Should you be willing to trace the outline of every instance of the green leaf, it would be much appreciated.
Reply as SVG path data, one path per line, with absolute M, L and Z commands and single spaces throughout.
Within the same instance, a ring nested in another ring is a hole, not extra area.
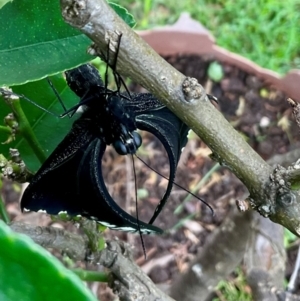
M 66 70 L 92 59 L 92 57 L 85 52 L 91 41 L 79 31 L 73 28 L 64 22 L 62 18 L 58 1 L 46 0 L 23 0 L 7 3 L 0 11 L 0 26 L 1 30 L 0 37 L 0 85 L 14 85 L 36 80 L 55 73 Z
M 65 300 L 88 301 L 96 301 L 96 299 L 77 276 L 72 272 L 64 267 L 58 260 L 50 255 L 49 252 L 36 244 L 27 236 L 15 233 L 0 220 L 0 243 L 1 247 L 0 258 L 0 273 L 1 277 L 0 286 L 0 297 L 1 301 L 13 301 L 17 300 L 28 301 L 41 301 Z
M 216 62 L 212 62 L 209 66 L 208 69 L 208 75 L 210 79 L 216 82 L 220 82 L 223 79 L 224 75 L 223 69 L 221 65 L 220 64 Z
M 0 9 L 7 3 L 13 1 L 11 0 L 0 0 Z
M 5 85 L 11 86 L 25 83 L 43 78 L 48 75 L 52 75 L 72 68 L 88 61 L 94 58 L 86 53 L 86 51 L 91 42 L 89 38 L 84 35 L 78 30 L 65 23 L 62 18 L 58 1 L 46 0 L 23 0 L 7 3 L 0 11 L 0 26 L 1 30 L 0 37 L 0 86 Z M 124 8 L 114 3 L 110 3 L 111 6 L 126 23 L 132 27 L 136 24 L 132 15 Z
M 295 178 L 294 178 L 289 182 L 291 182 L 290 187 L 291 190 L 295 191 L 300 190 L 300 181 L 299 176 Z
M 49 155 L 70 130 L 73 122 L 76 118 L 75 116 L 71 119 L 67 116 L 63 118 L 56 117 L 44 111 L 23 99 L 21 99 L 22 108 L 36 136 L 47 156 Z M 13 92 L 24 95 L 28 98 L 44 108 L 58 115 L 63 114 L 63 109 L 47 80 L 43 79 L 43 80 L 33 82 L 18 86 L 13 87 Z M 14 142 L 7 144 L 2 144 L 7 138 L 7 134 L 0 132 L 0 153 L 7 157 L 9 148 L 16 148 L 20 151 L 22 159 L 24 160 L 27 166 L 31 171 L 35 171 L 39 168 L 41 164 L 35 156 L 25 140 L 17 134 L 16 139 Z M 69 89 L 63 76 L 59 74 L 50 78 L 57 91 L 66 107 L 69 108 L 78 103 L 78 99 L 73 92 Z M 11 110 L 0 97 L 0 126 L 3 119 Z
M 138 189 L 137 191 L 137 195 L 138 199 L 144 199 L 148 197 L 149 197 L 149 191 L 147 189 L 143 188 L 142 189 Z
M 285 248 L 289 248 L 291 244 L 295 242 L 296 241 L 298 237 L 287 229 L 285 227 L 284 232 L 284 246 Z
M 127 9 L 115 3 L 109 2 L 110 7 L 114 9 L 114 10 L 123 20 L 126 24 L 132 28 L 136 25 L 136 22 L 132 14 L 129 13 Z

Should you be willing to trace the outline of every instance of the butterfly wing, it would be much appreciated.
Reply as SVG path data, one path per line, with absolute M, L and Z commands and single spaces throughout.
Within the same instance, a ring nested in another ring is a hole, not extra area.
M 81 214 L 81 205 L 77 199 L 76 182 L 76 178 L 77 168 L 80 162 L 80 154 L 79 150 L 84 148 L 94 139 L 93 135 L 86 131 L 83 125 L 76 122 L 73 126 L 72 130 L 68 134 L 52 153 L 34 176 L 32 180 L 26 189 L 22 197 L 21 204 L 21 209 L 36 211 L 43 210 L 50 214 L 57 214 L 62 211 L 66 211 L 71 215 Z
M 106 145 L 102 140 L 89 133 L 85 126 L 84 121 L 79 120 L 74 123 L 73 128 L 45 162 L 33 178 L 23 195 L 20 208 L 35 211 L 43 210 L 50 214 L 56 215 L 60 212 L 66 212 L 70 215 L 82 215 L 100 222 L 104 225 L 117 230 L 136 232 L 140 228 L 142 233 L 162 233 L 162 230 L 152 225 L 149 225 L 140 221 L 128 214 L 121 208 L 117 205 L 108 192 L 103 179 L 101 165 L 103 155 L 105 151 Z
M 151 133 L 159 139 L 163 145 L 168 155 L 170 169 L 168 186 L 164 195 L 157 207 L 149 223 L 152 224 L 159 214 L 166 203 L 170 195 L 175 177 L 178 162 L 180 158 L 181 152 L 187 142 L 187 138 L 189 127 L 185 124 L 173 113 L 166 107 L 159 102 L 152 94 L 146 93 L 142 94 L 137 94 L 133 95 L 132 99 L 128 104 L 135 113 L 137 126 L 139 129 L 147 131 Z
M 134 218 L 117 205 L 108 192 L 102 175 L 102 164 L 101 166 L 102 159 L 106 146 L 100 139 L 95 139 L 84 152 L 77 173 L 77 186 L 79 189 L 78 194 L 85 200 L 82 200 L 83 206 L 83 215 L 96 220 L 102 224 L 113 229 L 131 232 L 136 232 L 140 230 L 143 234 L 158 233 L 162 233 L 162 230 L 152 225 L 147 224 Z

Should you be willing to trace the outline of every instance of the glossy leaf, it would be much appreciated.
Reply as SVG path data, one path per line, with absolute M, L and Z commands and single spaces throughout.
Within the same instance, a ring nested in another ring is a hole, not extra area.
M 124 21 L 126 24 L 132 28 L 136 25 L 136 22 L 132 14 L 129 13 L 127 9 L 115 3 L 109 2 L 109 4 L 115 11 Z
M 64 267 L 57 259 L 53 257 L 44 249 L 35 243 L 29 238 L 24 235 L 15 233 L 0 220 L 0 243 L 1 247 L 0 258 L 0 275 L 2 275 L 0 283 L 0 291 L 1 301 L 12 301 L 16 300 L 31 301 L 69 300 L 84 301 L 96 301 L 96 299 L 79 278 L 72 272 Z
M 91 42 L 89 38 L 84 35 L 78 30 L 65 23 L 62 18 L 59 3 L 60 2 L 48 0 L 23 0 L 7 3 L 0 10 L 0 50 L 1 54 L 0 59 L 0 86 L 5 85 L 9 86 L 22 84 L 31 81 L 37 80 L 56 73 L 70 69 L 94 58 L 86 53 L 86 51 Z M 127 10 L 116 4 L 110 4 L 129 26 L 134 26 L 135 22 L 133 17 Z
M 0 0 L 0 9 L 7 3 L 13 1 L 11 0 Z
M 20 84 L 42 78 L 50 74 L 54 74 L 85 62 L 93 58 L 85 52 L 91 41 L 79 31 L 66 24 L 62 18 L 58 1 L 45 0 L 41 1 L 37 0 L 24 0 L 7 3 L 0 11 L 0 49 L 1 53 L 0 60 L 0 86 L 4 84 L 9 85 L 13 85 Z
M 23 99 L 21 99 L 21 104 L 27 118 L 38 140 L 47 156 L 48 156 L 68 132 L 69 131 L 74 120 L 75 116 L 71 119 L 67 116 L 63 118 L 56 117 L 44 111 Z M 33 82 L 18 86 L 13 87 L 13 92 L 24 95 L 28 98 L 44 108 L 58 115 L 63 113 L 63 109 L 52 89 L 45 78 L 42 80 Z M 1 143 L 7 140 L 7 134 L 0 131 L 0 153 L 7 157 L 9 148 L 16 148 L 20 151 L 22 159 L 23 159 L 30 170 L 35 171 L 39 168 L 41 164 L 35 156 L 25 140 L 17 133 L 16 140 L 8 144 L 3 144 Z M 61 74 L 50 77 L 53 84 L 57 90 L 66 107 L 70 108 L 78 102 L 78 99 L 67 86 L 65 81 Z M 0 125 L 3 125 L 3 119 L 8 113 L 12 112 L 9 106 L 0 98 Z

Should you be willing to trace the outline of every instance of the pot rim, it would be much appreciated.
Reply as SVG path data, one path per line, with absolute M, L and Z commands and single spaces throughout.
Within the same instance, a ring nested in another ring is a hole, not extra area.
M 242 56 L 227 50 L 215 44 L 215 39 L 207 29 L 199 22 L 192 19 L 188 13 L 182 13 L 177 22 L 173 25 L 150 30 L 140 31 L 138 33 L 154 50 L 162 56 L 184 54 L 189 55 L 193 54 L 202 56 L 203 55 L 210 56 L 219 61 L 224 62 L 237 67 L 260 78 L 268 84 L 286 93 L 288 97 L 290 97 L 296 101 L 300 101 L 300 91 L 299 87 L 300 81 L 300 69 L 293 69 L 283 76 L 271 70 L 261 67 L 250 60 Z

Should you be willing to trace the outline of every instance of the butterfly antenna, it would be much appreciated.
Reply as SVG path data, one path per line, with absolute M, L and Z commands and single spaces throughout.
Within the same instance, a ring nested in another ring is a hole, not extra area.
M 120 46 L 121 42 L 122 34 L 121 32 L 118 36 L 118 40 L 117 45 L 115 49 L 115 54 L 114 61 L 111 65 L 111 69 L 114 71 L 116 71 L 117 60 L 119 53 Z
M 63 113 L 57 116 L 60 118 L 64 118 L 65 116 L 69 116 L 67 117 L 72 118 L 78 109 L 79 107 L 88 102 L 91 97 L 83 102 L 81 100 L 79 103 L 68 109 L 67 109 L 62 100 L 60 96 L 57 91 L 52 82 L 48 77 L 47 80 L 49 84 L 64 110 L 64 113 Z M 89 91 L 86 91 L 85 95 L 81 98 L 83 99 Z
M 215 215 L 214 210 L 208 203 L 201 198 L 194 194 L 193 193 L 182 186 L 173 181 L 173 184 L 179 188 L 190 194 L 194 197 L 199 200 L 207 206 L 211 211 L 213 216 Z M 141 158 L 137 155 L 135 154 L 136 157 L 142 162 L 150 169 L 156 173 L 160 176 L 169 181 L 169 178 L 163 175 L 149 165 Z
M 108 75 L 109 59 L 109 51 L 110 41 L 108 41 L 107 49 L 106 58 L 107 63 L 106 64 L 106 68 L 104 81 L 104 85 L 105 91 L 109 90 L 107 89 L 108 85 Z
M 119 52 L 121 41 L 122 35 L 121 33 L 118 37 L 118 40 L 115 52 L 115 58 L 113 64 L 112 63 L 111 68 L 113 71 L 114 78 L 116 83 L 118 92 L 120 91 L 121 86 L 122 82 L 121 77 L 117 72 L 116 69 L 117 63 Z
M 133 155 L 131 155 L 132 160 L 132 164 L 134 176 L 135 190 L 136 209 L 136 215 L 138 230 L 140 237 L 142 245 L 143 252 L 144 254 L 145 260 L 147 259 L 145 247 L 143 239 L 142 234 L 140 227 L 140 223 L 138 213 L 138 208 L 137 193 L 137 189 L 136 172 L 135 168 L 134 159 Z
M 120 74 L 116 71 L 117 61 L 119 53 L 120 46 L 121 42 L 122 34 L 120 34 L 118 38 L 118 41 L 115 54 L 115 58 L 114 62 L 111 67 L 111 68 L 113 71 L 114 78 L 117 86 L 117 90 L 120 97 L 120 91 L 122 84 L 124 88 L 125 88 L 126 92 L 130 98 L 131 98 L 129 89 L 127 87 L 124 80 L 123 79 Z
M 23 99 L 25 100 L 36 107 L 47 113 L 56 117 L 60 117 L 58 115 L 46 109 L 35 102 L 31 100 L 25 96 L 21 94 L 18 94 L 2 88 L 0 88 L 0 95 L 3 95 L 3 97 L 7 97 L 12 96 L 18 97 L 19 99 Z
M 128 89 L 126 84 L 122 77 L 116 72 L 116 73 L 118 76 L 121 83 L 125 89 L 127 94 L 128 94 L 128 95 L 131 100 L 132 96 L 131 98 L 131 94 L 129 90 L 130 89 Z
M 54 86 L 52 82 L 49 78 L 48 76 L 47 78 L 48 84 L 49 84 L 57 98 L 62 107 L 63 107 L 65 113 L 67 110 L 67 109 L 64 104 L 57 90 Z M 69 117 L 73 117 L 71 116 L 69 115 Z
M 21 94 L 17 94 L 8 90 L 1 88 L 0 89 L 0 96 L 2 93 L 3 97 L 11 96 L 12 95 L 25 100 L 36 107 L 49 114 L 56 117 L 62 118 L 68 115 L 70 119 L 75 113 L 80 106 L 88 102 L 91 99 L 87 99 L 80 103 L 75 105 L 69 109 L 66 108 L 62 100 L 52 82 L 48 77 L 47 80 L 55 95 L 58 99 L 64 110 L 64 113 L 58 115 L 46 109 L 30 99 L 25 96 Z

